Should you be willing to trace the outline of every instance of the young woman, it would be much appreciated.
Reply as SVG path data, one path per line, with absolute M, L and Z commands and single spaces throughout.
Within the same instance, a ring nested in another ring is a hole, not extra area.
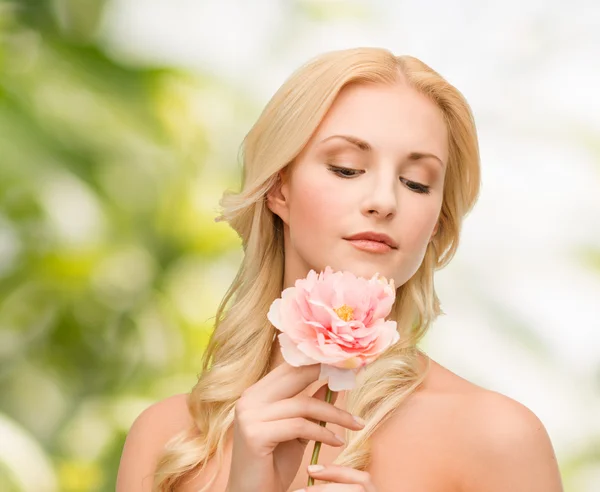
M 449 263 L 457 249 L 462 221 L 476 201 L 480 184 L 478 140 L 471 110 L 461 93 L 420 60 L 373 47 L 329 52 L 309 61 L 289 78 L 271 100 L 243 142 L 244 162 L 242 191 L 223 195 L 223 217 L 241 236 L 245 255 L 235 280 L 222 301 L 199 379 L 190 394 L 176 395 L 151 406 L 136 419 L 125 442 L 117 483 L 118 492 L 152 491 L 283 492 L 306 488 L 313 441 L 323 441 L 319 461 L 326 469 L 313 474 L 316 481 L 310 492 L 558 492 L 563 489 L 552 445 L 543 424 L 528 408 L 504 395 L 479 387 L 437 364 L 416 346 L 441 311 L 434 287 L 434 271 Z M 390 319 L 396 319 L 401 340 L 363 370 L 354 390 L 340 392 L 331 404 L 324 401 L 326 382 L 319 380 L 319 366 L 291 367 L 281 356 L 275 329 L 265 316 L 273 300 L 312 269 L 318 272 L 328 266 L 369 278 L 377 272 L 394 281 L 398 291 Z

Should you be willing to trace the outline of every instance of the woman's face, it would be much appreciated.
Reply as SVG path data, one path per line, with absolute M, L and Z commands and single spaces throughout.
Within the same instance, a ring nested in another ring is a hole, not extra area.
M 350 85 L 343 89 L 312 137 L 301 153 L 282 175 L 282 185 L 269 194 L 268 207 L 281 218 L 284 224 L 285 262 L 284 288 L 294 285 L 295 280 L 306 276 L 310 268 L 321 272 L 328 264 L 335 270 L 347 270 L 369 279 L 376 272 L 393 279 L 397 288 L 412 277 L 421 264 L 429 242 L 436 231 L 443 195 L 443 187 L 448 155 L 447 131 L 441 110 L 424 96 L 405 85 Z M 370 231 L 387 234 L 397 246 L 393 249 L 379 246 L 382 251 L 369 250 L 370 243 L 351 242 L 348 238 L 356 234 Z

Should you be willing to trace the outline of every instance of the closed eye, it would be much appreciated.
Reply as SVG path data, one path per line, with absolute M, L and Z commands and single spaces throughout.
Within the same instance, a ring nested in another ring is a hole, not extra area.
M 339 176 L 345 178 L 350 178 L 362 173 L 364 171 L 346 168 L 345 168 L 329 165 L 328 168 L 330 171 Z M 346 173 L 351 173 L 349 174 L 344 174 Z
M 353 169 L 340 167 L 329 165 L 328 169 L 335 174 L 343 178 L 349 179 L 361 174 L 365 171 Z M 410 190 L 416 193 L 423 194 L 430 194 L 430 187 L 426 185 L 412 181 L 407 180 L 403 178 L 400 178 L 400 181 L 404 183 Z
M 406 180 L 402 178 L 399 179 L 404 182 L 405 182 L 408 188 L 417 193 L 422 194 L 429 194 L 430 192 L 430 187 L 416 182 Z

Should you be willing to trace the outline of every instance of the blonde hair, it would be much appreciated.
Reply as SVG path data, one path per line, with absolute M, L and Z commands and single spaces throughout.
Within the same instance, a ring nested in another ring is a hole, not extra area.
M 395 56 L 388 50 L 377 48 L 357 48 L 327 52 L 310 60 L 292 74 L 271 99 L 243 141 L 243 165 L 242 188 L 239 193 L 225 192 L 221 201 L 223 210 L 219 220 L 226 220 L 242 239 L 244 257 L 237 274 L 218 308 L 214 330 L 203 357 L 201 373 L 188 398 L 188 408 L 195 425 L 173 438 L 166 446 L 155 471 L 153 491 L 172 491 L 194 471 L 202 471 L 210 458 L 215 457 L 218 471 L 224 455 L 225 437 L 233 422 L 235 405 L 243 391 L 268 373 L 276 330 L 268 321 L 266 315 L 273 300 L 280 296 L 283 286 L 284 251 L 281 219 L 269 210 L 265 196 L 277 184 L 278 172 L 292 162 L 305 146 L 342 88 L 351 83 L 404 83 L 425 95 L 441 109 L 447 126 L 449 152 L 438 231 L 428 246 L 419 270 L 399 288 L 390 318 L 396 320 L 401 340 L 363 371 L 354 390 L 347 392 L 347 411 L 365 418 L 367 426 L 359 432 L 346 431 L 346 447 L 333 463 L 365 470 L 370 460 L 368 438 L 421 383 L 428 372 L 419 365 L 417 344 L 438 315 L 443 314 L 434 287 L 433 272 L 445 266 L 456 253 L 463 219 L 475 203 L 480 189 L 479 151 L 475 125 L 471 109 L 461 93 L 427 65 L 412 56 Z M 216 473 L 200 492 L 209 491 Z

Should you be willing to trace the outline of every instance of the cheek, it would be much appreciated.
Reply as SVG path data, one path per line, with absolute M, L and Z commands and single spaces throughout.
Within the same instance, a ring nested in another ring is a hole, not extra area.
M 415 200 L 405 204 L 406 206 L 400 211 L 401 219 L 399 221 L 401 229 L 401 236 L 409 248 L 418 250 L 427 245 L 436 223 L 438 219 L 441 208 L 441 200 L 437 201 L 433 200 Z
M 401 285 L 409 279 L 417 272 L 421 265 L 425 256 L 429 243 L 430 238 L 438 218 L 441 207 L 441 201 L 439 206 L 434 202 L 425 204 L 423 200 L 418 203 L 414 201 L 410 207 L 406 204 L 399 218 L 400 226 L 399 236 L 402 245 L 400 258 L 395 270 L 394 279 L 397 285 Z
M 342 216 L 344 211 L 348 211 L 347 197 L 343 196 L 329 178 L 307 180 L 297 183 L 290 209 L 290 225 L 292 230 L 295 225 L 298 233 L 301 228 L 303 233 L 330 230 L 335 226 L 338 219 Z M 311 237 L 317 237 L 311 233 Z

